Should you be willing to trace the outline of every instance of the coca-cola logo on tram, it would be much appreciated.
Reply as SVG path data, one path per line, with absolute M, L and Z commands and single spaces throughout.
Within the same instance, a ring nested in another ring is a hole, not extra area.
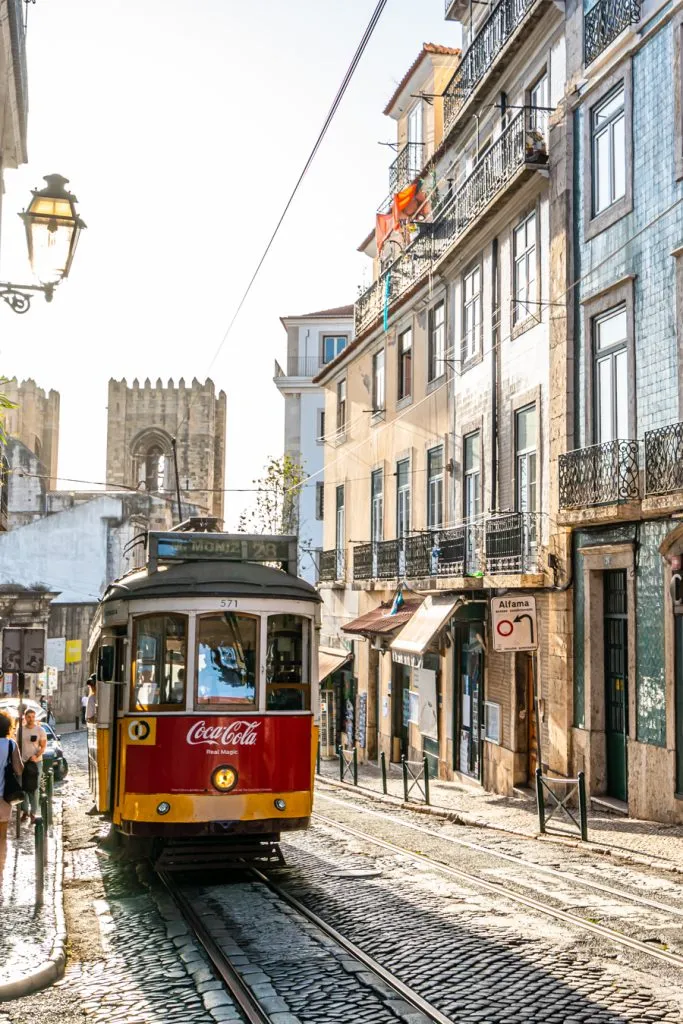
M 187 733 L 186 739 L 187 745 L 206 745 L 219 747 L 227 745 L 244 746 L 254 746 L 257 741 L 261 720 L 234 720 L 226 724 L 209 724 L 203 719 L 192 724 Z

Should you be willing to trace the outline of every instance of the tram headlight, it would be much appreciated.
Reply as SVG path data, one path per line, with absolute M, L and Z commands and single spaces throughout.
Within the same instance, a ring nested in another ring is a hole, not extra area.
M 163 801 L 158 804 L 157 809 L 157 813 L 161 815 L 166 815 L 171 809 L 171 805 L 167 801 Z
M 274 799 L 274 804 L 275 808 L 279 811 L 284 811 L 286 808 L 286 804 L 285 800 L 281 798 Z
M 230 766 L 223 765 L 216 768 L 213 772 L 211 777 L 212 783 L 217 790 L 221 792 L 228 792 L 234 788 L 238 780 L 238 775 L 236 770 Z

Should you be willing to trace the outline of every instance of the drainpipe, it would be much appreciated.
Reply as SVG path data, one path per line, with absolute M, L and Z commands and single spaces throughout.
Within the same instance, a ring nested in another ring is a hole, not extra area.
M 498 255 L 498 240 L 496 236 L 492 243 L 492 321 L 491 397 L 491 508 L 495 511 L 498 507 L 498 475 L 497 471 L 498 429 L 498 405 L 497 400 L 498 378 L 499 344 L 500 333 L 499 328 L 499 278 Z

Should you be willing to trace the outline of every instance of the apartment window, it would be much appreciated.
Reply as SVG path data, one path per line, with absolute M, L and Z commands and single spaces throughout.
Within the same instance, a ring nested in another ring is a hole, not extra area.
M 545 139 L 547 132 L 548 110 L 550 104 L 549 95 L 549 82 L 547 73 L 545 70 L 529 90 L 529 129 L 539 131 Z
M 537 418 L 536 405 L 532 404 L 516 412 L 515 417 L 516 465 L 516 510 L 523 513 L 535 513 L 537 509 Z
M 476 431 L 464 437 L 463 441 L 464 497 L 464 519 L 469 520 L 474 519 L 480 515 L 481 509 L 481 479 L 480 432 Z
M 347 389 L 346 378 L 337 383 L 337 432 L 340 436 L 346 431 L 347 412 Z
M 321 521 L 324 519 L 324 482 L 316 482 L 315 505 L 315 514 L 316 520 Z
M 445 373 L 445 304 L 442 300 L 432 308 L 429 313 L 428 338 L 428 381 L 431 382 Z
M 537 261 L 536 250 L 536 213 L 532 212 L 514 231 L 513 236 L 514 264 L 514 280 L 513 321 L 516 325 L 523 321 L 536 312 L 537 303 L 536 268 Z
M 327 364 L 337 357 L 346 347 L 348 340 L 346 336 L 324 335 L 322 339 L 322 360 L 323 364 Z
M 444 488 L 443 446 L 428 450 L 427 457 L 427 528 L 440 528 L 443 524 Z
M 336 487 L 335 498 L 335 547 L 338 552 L 343 552 L 345 545 L 345 489 L 343 484 Z
M 601 443 L 629 437 L 628 414 L 628 399 L 629 395 L 628 380 L 627 321 L 626 306 L 622 305 L 593 319 L 595 431 L 596 442 Z
M 625 89 L 622 83 L 591 111 L 592 182 L 593 216 L 597 215 L 626 195 L 626 147 L 625 124 Z
M 397 538 L 404 538 L 410 531 L 411 502 L 410 497 L 410 462 L 408 458 L 398 462 L 396 468 L 396 495 L 397 499 L 396 520 L 397 525 L 396 532 Z
M 373 367 L 372 398 L 372 404 L 373 414 L 385 411 L 385 352 L 383 348 L 373 356 L 372 367 Z
M 462 284 L 463 294 L 463 348 L 462 357 L 464 363 L 470 360 L 480 352 L 482 314 L 481 291 L 481 267 L 477 266 L 471 272 L 464 276 Z
M 400 400 L 411 396 L 412 392 L 412 329 L 408 329 L 399 335 L 398 340 L 398 399 Z
M 372 472 L 371 477 L 371 541 L 373 545 L 377 542 L 383 539 L 383 470 L 377 470 Z
M 418 101 L 408 114 L 407 123 L 408 161 L 408 175 L 411 182 L 419 173 L 422 162 L 423 122 L 422 101 Z
M 323 444 L 325 439 L 325 409 L 318 409 L 316 415 L 316 442 L 319 444 Z

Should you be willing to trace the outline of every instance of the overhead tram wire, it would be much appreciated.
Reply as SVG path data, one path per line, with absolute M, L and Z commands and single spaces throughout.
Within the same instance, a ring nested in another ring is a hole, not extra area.
M 356 70 L 385 8 L 389 0 L 379 0 L 375 8 L 335 96 L 311 151 L 264 249 L 218 346 L 208 366 L 207 373 L 209 373 L 217 360 L 248 297 L 293 202 L 312 164 L 334 118 Z M 183 416 L 176 425 L 176 435 L 183 424 L 188 419 L 195 397 L 194 393 Z

